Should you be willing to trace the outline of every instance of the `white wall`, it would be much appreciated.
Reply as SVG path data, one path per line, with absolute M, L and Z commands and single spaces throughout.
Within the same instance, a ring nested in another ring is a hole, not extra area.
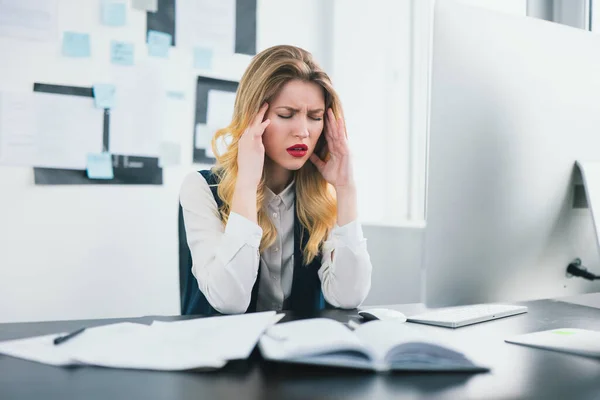
M 113 28 L 100 25 L 100 2 L 96 0 L 59 0 L 59 32 L 66 30 L 89 32 L 92 38 L 92 58 L 80 60 L 63 58 L 60 54 L 61 44 L 58 34 L 54 41 L 45 43 L 0 37 L 0 90 L 31 91 L 33 82 L 88 86 L 96 82 L 109 82 L 119 69 L 108 64 L 108 43 L 112 38 L 135 42 L 136 67 L 150 63 L 162 71 L 165 88 L 185 92 L 185 101 L 167 105 L 163 129 L 165 138 L 182 142 L 182 166 L 164 168 L 164 186 L 149 187 L 129 186 L 70 186 L 41 187 L 33 185 L 33 173 L 31 168 L 0 167 L 0 322 L 19 321 L 136 316 L 150 314 L 179 314 L 177 231 L 178 189 L 183 176 L 194 167 L 191 162 L 196 72 L 192 68 L 192 54 L 184 49 L 171 49 L 169 61 L 147 59 L 145 45 L 146 19 L 143 11 L 129 10 L 127 27 Z M 330 62 L 328 38 L 324 36 L 328 14 L 320 0 L 303 1 L 259 0 L 258 5 L 258 22 L 257 43 L 259 50 L 273 44 L 286 43 L 299 45 L 313 52 L 326 68 Z M 213 76 L 239 80 L 250 57 L 243 56 L 215 58 Z
M 363 220 L 373 223 L 401 223 L 407 219 L 407 207 L 406 198 L 408 162 L 408 117 L 410 20 L 410 0 L 375 0 L 366 5 L 362 0 L 334 0 L 333 40 L 333 59 L 332 76 L 342 98 L 347 122 L 349 139 L 355 162 L 357 184 L 360 190 L 361 216 Z

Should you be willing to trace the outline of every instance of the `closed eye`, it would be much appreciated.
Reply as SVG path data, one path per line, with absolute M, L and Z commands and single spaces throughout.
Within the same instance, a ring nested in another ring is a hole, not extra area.
M 317 121 L 321 121 L 322 119 L 322 117 L 311 117 L 312 120 Z
M 286 115 L 288 116 L 281 115 L 277 115 L 281 118 L 285 119 L 289 119 L 293 116 L 291 115 Z

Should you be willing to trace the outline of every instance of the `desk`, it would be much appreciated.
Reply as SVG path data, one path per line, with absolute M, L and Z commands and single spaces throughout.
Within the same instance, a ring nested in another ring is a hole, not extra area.
M 452 330 L 422 325 L 424 329 L 442 330 L 465 343 L 475 351 L 477 361 L 482 361 L 492 368 L 492 372 L 479 374 L 431 374 L 413 373 L 377 374 L 368 372 L 279 364 L 265 362 L 256 351 L 249 360 L 231 362 L 222 370 L 208 373 L 186 372 L 182 373 L 120 370 L 91 367 L 67 368 L 53 367 L 0 355 L 0 398 L 5 399 L 132 399 L 290 399 L 345 398 L 356 399 L 421 398 L 452 399 L 483 398 L 600 399 L 600 360 L 523 347 L 503 342 L 504 338 L 513 335 L 556 328 L 569 327 L 600 330 L 600 309 L 556 300 L 541 300 L 521 303 L 529 307 L 529 313 Z M 107 320 L 0 324 L 0 340 L 4 340 L 71 330 L 83 325 L 91 326 L 122 321 Z M 319 315 L 345 322 L 357 313 L 345 310 L 327 310 Z M 408 315 L 421 310 L 414 306 L 394 306 Z M 144 317 L 127 321 L 149 323 L 156 318 Z M 157 318 L 163 320 L 183 319 L 187 317 Z M 287 320 L 298 319 L 289 314 Z

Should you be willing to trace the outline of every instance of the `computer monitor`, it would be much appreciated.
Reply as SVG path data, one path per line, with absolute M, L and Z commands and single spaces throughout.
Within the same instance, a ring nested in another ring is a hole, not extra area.
M 578 171 L 575 167 L 575 160 L 600 160 L 600 35 L 541 20 L 501 14 L 444 0 L 436 3 L 433 32 L 426 220 L 423 260 L 424 303 L 431 307 L 550 298 L 600 290 L 600 283 L 566 277 L 566 266 L 578 256 L 588 268 L 600 273 L 600 257 L 589 208 L 575 208 L 572 202 L 579 203 Z

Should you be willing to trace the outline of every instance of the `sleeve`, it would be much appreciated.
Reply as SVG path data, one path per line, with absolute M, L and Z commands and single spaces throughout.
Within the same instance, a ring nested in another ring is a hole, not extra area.
M 259 248 L 263 230 L 256 224 L 238 214 L 231 212 L 227 225 L 223 226 L 215 200 L 208 184 L 201 174 L 194 172 L 186 176 L 180 189 L 180 202 L 182 206 L 187 239 L 193 262 L 192 271 L 198 283 L 199 288 L 213 308 L 224 314 L 244 313 L 249 306 L 252 289 L 256 280 L 260 261 Z
M 323 256 L 322 265 L 318 272 L 320 279 L 325 300 L 330 304 L 336 307 L 350 309 L 358 307 L 368 295 L 371 285 L 371 277 L 372 267 L 361 225 L 356 220 L 341 227 L 336 225 L 323 245 Z

